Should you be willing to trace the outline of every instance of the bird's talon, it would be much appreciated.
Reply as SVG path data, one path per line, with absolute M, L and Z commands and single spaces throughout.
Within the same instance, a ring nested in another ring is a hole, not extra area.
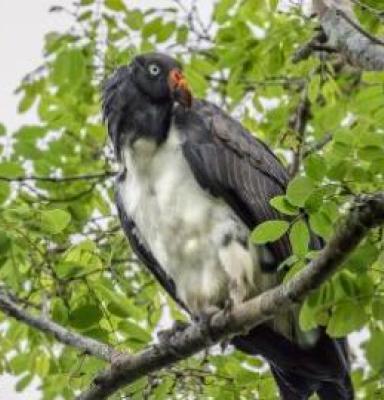
M 234 302 L 232 298 L 227 298 L 224 304 L 223 310 L 224 314 L 224 315 L 227 319 L 231 314 L 232 311 L 234 307 Z
M 207 338 L 206 341 L 209 346 L 215 344 L 215 340 L 213 338 L 211 330 L 211 322 L 212 316 L 216 313 L 216 309 L 215 312 L 211 312 L 207 313 L 208 312 L 201 313 L 198 317 L 197 324 L 198 322 L 201 331 L 204 337 Z

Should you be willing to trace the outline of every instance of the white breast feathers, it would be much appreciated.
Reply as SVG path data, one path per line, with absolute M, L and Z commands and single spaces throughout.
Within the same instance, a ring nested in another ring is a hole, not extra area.
M 124 154 L 124 165 L 127 171 L 125 180 L 120 184 L 119 190 L 126 212 L 135 222 L 143 240 L 169 276 L 174 280 L 179 298 L 188 306 L 192 313 L 198 314 L 214 307 L 223 307 L 230 297 L 236 304 L 262 288 L 257 288 L 255 273 L 259 270 L 255 250 L 248 247 L 248 229 L 222 200 L 215 198 L 201 188 L 195 179 L 182 151 L 180 137 L 176 128 L 172 127 L 166 141 L 161 146 L 144 139 L 139 139 L 132 148 L 127 148 Z

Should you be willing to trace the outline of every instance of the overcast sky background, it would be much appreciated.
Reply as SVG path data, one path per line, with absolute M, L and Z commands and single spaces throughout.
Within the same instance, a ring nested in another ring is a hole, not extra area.
M 72 21 L 71 17 L 63 13 L 48 13 L 50 6 L 55 5 L 70 6 L 73 0 L 0 0 L 0 121 L 6 126 L 9 131 L 13 131 L 23 124 L 37 121 L 33 111 L 24 115 L 17 115 L 18 96 L 14 95 L 14 91 L 23 77 L 29 72 L 41 64 L 44 35 L 51 30 L 63 30 L 69 27 Z M 36 389 L 37 382 L 22 393 L 15 393 L 14 386 L 18 380 L 8 375 L 0 375 L 0 400 L 35 400 L 40 398 Z M 136 5 L 143 5 L 148 6 L 152 3 L 158 6 L 168 0 L 129 0 L 125 0 L 131 6 Z M 353 342 L 360 342 L 362 337 L 358 335 L 353 335 Z M 200 4 L 207 4 L 210 10 L 212 1 L 202 0 Z M 282 0 L 286 3 L 291 0 Z
M 68 27 L 71 21 L 70 16 L 54 13 L 49 15 L 48 8 L 53 5 L 70 5 L 72 0 L 0 0 L 0 120 L 11 132 L 22 124 L 28 122 L 33 122 L 35 119 L 32 112 L 25 116 L 17 115 L 18 98 L 13 92 L 24 75 L 42 63 L 42 50 L 44 34 L 51 30 L 60 30 Z M 14 389 L 17 380 L 7 375 L 0 375 L 0 400 L 33 400 L 41 398 L 36 390 L 37 382 L 22 393 L 17 393 Z
M 41 64 L 44 34 L 52 30 L 62 30 L 69 26 L 71 19 L 67 15 L 54 13 L 49 15 L 48 10 L 51 5 L 70 5 L 72 0 L 0 0 L 0 120 L 11 132 L 22 124 L 36 120 L 32 112 L 25 115 L 17 115 L 18 97 L 13 93 L 20 81 L 27 73 Z M 41 398 L 36 390 L 37 382 L 22 393 L 17 393 L 13 388 L 18 380 L 8 375 L 0 375 L 0 400 L 33 400 Z

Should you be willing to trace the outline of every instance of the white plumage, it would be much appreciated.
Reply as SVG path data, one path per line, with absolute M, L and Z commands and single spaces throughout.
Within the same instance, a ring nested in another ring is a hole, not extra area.
M 154 141 L 139 138 L 132 147 L 126 147 L 123 153 L 123 163 L 126 170 L 125 180 L 119 184 L 119 194 L 126 212 L 134 221 L 146 245 L 167 273 L 175 282 L 178 296 L 195 315 L 205 312 L 213 311 L 212 307 L 222 307 L 229 297 L 236 304 L 257 291 L 255 285 L 255 268 L 258 264 L 255 249 L 248 250 L 247 244 L 249 231 L 225 202 L 215 198 L 201 188 L 195 179 L 189 166 L 182 153 L 179 131 L 173 125 L 169 132 L 168 139 L 158 148 Z

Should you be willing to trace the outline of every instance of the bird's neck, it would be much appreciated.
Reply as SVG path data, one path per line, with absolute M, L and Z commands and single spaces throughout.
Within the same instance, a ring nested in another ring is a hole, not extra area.
M 138 91 L 125 99 L 124 103 L 117 115 L 113 116 L 118 125 L 117 136 L 113 138 L 117 158 L 121 161 L 123 149 L 130 147 L 132 148 L 138 140 L 143 139 L 146 141 L 153 141 L 158 147 L 166 140 L 171 123 L 173 111 L 173 106 L 171 102 L 154 102 L 141 93 Z
M 148 103 L 142 108 L 138 108 L 132 112 L 130 116 L 131 120 L 131 127 L 132 131 L 130 141 L 130 145 L 132 145 L 139 139 L 145 139 L 149 141 L 153 141 L 159 145 L 166 140 L 170 126 L 172 117 L 172 104 L 166 103 L 165 104 L 159 103 Z

